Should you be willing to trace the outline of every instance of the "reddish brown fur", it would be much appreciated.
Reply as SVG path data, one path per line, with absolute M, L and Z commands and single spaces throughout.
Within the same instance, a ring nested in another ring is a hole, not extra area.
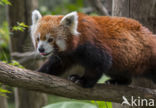
M 112 71 L 115 70 L 119 70 L 120 72 L 124 72 L 125 68 L 134 75 L 139 75 L 143 73 L 148 71 L 151 65 L 151 60 L 150 62 L 151 55 L 154 55 L 153 59 L 154 58 L 155 58 L 156 53 L 154 52 L 156 49 L 156 40 L 155 35 L 152 34 L 148 29 L 144 27 L 138 22 L 132 19 L 125 18 L 119 17 L 101 17 L 97 16 L 91 17 L 81 14 L 79 14 L 79 30 L 77 30 L 81 33 L 80 40 L 84 41 L 89 40 L 93 42 L 98 43 L 104 47 L 106 47 L 106 46 L 110 48 L 112 52 L 113 61 L 113 65 L 111 69 Z M 86 28 L 83 27 L 85 26 Z
M 97 16 L 88 16 L 84 14 L 79 13 L 78 16 L 78 31 L 80 34 L 78 37 L 74 36 L 73 37 L 71 33 L 69 33 L 68 28 L 66 28 L 60 25 L 60 20 L 61 20 L 63 16 L 44 16 L 39 22 L 39 27 L 37 32 L 41 32 L 41 40 L 45 40 L 44 39 L 45 34 L 50 33 L 54 36 L 54 37 L 59 35 L 63 37 L 67 36 L 68 49 L 73 50 L 79 45 L 84 43 L 88 41 L 98 46 L 99 45 L 102 47 L 109 49 L 111 54 L 112 54 L 113 60 L 113 65 L 110 71 L 114 72 L 114 70 L 119 70 L 115 72 L 124 72 L 128 70 L 131 74 L 135 75 L 139 75 L 150 71 L 148 70 L 152 67 L 150 66 L 156 66 L 156 40 L 155 35 L 152 34 L 148 29 L 143 26 L 138 22 L 132 19 L 120 17 Z M 126 73 L 119 73 L 122 74 L 128 74 Z M 119 74 L 117 73 L 112 73 L 115 74 Z M 154 61 L 151 60 L 154 59 Z

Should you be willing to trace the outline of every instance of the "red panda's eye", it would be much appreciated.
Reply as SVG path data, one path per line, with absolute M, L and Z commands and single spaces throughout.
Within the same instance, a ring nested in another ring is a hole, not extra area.
M 49 38 L 48 41 L 48 42 L 52 42 L 53 40 L 53 38 Z
M 39 37 L 37 37 L 37 41 L 39 41 Z

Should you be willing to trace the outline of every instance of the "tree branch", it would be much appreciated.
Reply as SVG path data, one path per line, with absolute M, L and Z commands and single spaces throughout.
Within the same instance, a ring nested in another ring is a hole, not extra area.
M 32 70 L 21 69 L 14 66 L 11 66 L 7 64 L 0 62 L 0 82 L 11 86 L 24 88 L 28 89 L 57 95 L 61 96 L 75 99 L 88 100 L 101 100 L 115 102 L 121 103 L 123 100 L 122 101 L 122 96 L 126 96 L 129 100 L 130 98 L 130 96 L 138 97 L 149 99 L 155 99 L 156 101 L 156 91 L 153 89 L 144 88 L 136 87 L 119 86 L 105 85 L 97 85 L 96 87 L 89 89 L 85 89 L 71 82 L 61 78 L 54 76 L 36 72 L 30 71 Z
M 15 52 L 11 53 L 11 56 L 14 58 L 16 58 L 16 61 L 17 59 L 20 64 L 27 63 L 29 61 L 36 60 L 40 60 L 41 58 L 41 56 L 35 52 L 31 51 L 32 52 L 19 53 L 21 52 Z
M 108 11 L 102 3 L 101 0 L 88 0 L 88 1 L 96 11 L 100 14 L 105 16 L 109 16 L 109 15 Z

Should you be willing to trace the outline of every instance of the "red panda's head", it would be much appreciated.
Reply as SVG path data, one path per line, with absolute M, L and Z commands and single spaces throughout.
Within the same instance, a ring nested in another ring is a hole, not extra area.
M 64 16 L 50 16 L 52 15 L 44 16 L 42 17 L 39 11 L 35 10 L 32 13 L 32 20 L 31 35 L 34 46 L 39 53 L 44 56 L 53 54 L 54 53 L 57 51 L 58 52 L 62 52 L 70 49 L 71 45 L 74 45 L 74 39 L 78 37 L 79 36 L 79 32 L 77 31 L 78 25 L 78 16 L 77 12 L 72 12 Z

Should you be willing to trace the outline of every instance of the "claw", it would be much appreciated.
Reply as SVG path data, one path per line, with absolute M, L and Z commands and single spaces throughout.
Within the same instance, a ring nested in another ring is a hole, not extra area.
M 68 78 L 68 79 L 77 84 L 79 84 L 81 79 L 81 77 L 77 75 L 70 75 Z

